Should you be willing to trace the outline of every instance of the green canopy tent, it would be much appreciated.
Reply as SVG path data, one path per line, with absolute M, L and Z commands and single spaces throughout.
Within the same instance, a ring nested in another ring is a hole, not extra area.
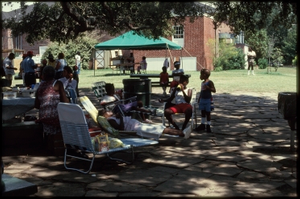
M 176 50 L 180 50 L 183 48 L 182 47 L 175 43 L 165 38 L 161 37 L 158 39 L 151 39 L 147 38 L 144 36 L 137 35 L 134 31 L 129 31 L 115 38 L 95 45 L 95 49 L 98 50 L 112 50 L 116 49 L 127 50 L 125 49 L 132 50 L 152 50 L 165 49 Z
M 99 43 L 95 45 L 95 50 L 113 50 L 117 49 L 122 50 L 164 50 L 169 51 L 170 56 L 172 61 L 173 60 L 170 49 L 171 50 L 182 50 L 181 46 L 163 37 L 159 37 L 159 39 L 150 39 L 142 35 L 138 35 L 133 31 L 129 31 L 117 37 L 104 42 Z

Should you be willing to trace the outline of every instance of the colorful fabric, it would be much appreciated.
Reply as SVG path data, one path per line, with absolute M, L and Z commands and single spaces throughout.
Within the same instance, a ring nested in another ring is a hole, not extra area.
M 40 102 L 39 115 L 39 120 L 43 125 L 44 133 L 49 134 L 55 134 L 61 132 L 60 127 L 59 119 L 58 115 L 57 106 L 60 101 L 60 96 L 59 92 L 54 90 L 54 84 L 57 82 L 54 80 L 50 81 L 45 81 L 41 82 L 36 92 L 37 97 Z

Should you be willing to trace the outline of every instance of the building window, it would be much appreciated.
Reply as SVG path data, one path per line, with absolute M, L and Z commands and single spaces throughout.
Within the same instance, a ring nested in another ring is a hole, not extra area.
M 15 37 L 15 48 L 18 49 L 22 49 L 23 48 L 22 41 L 22 35 L 18 35 L 20 36 Z
M 173 36 L 175 40 L 176 39 L 183 38 L 183 27 L 181 26 L 174 26 L 174 28 L 175 32 Z
M 183 26 L 174 26 L 174 31 L 175 31 L 173 36 L 172 37 L 172 41 L 177 44 L 181 46 L 182 47 L 184 47 L 184 31 Z

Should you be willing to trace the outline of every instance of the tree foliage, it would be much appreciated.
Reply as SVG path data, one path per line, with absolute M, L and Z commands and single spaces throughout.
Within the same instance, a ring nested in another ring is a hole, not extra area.
M 206 44 L 209 48 L 212 53 L 211 54 L 211 55 L 215 55 L 215 51 L 217 50 L 217 56 L 213 56 L 212 58 L 213 58 L 214 71 L 230 70 L 235 69 L 244 69 L 245 65 L 245 55 L 242 50 L 243 49 L 238 48 L 237 49 L 233 43 L 226 43 L 226 40 L 220 41 L 218 47 L 218 49 L 215 48 L 215 41 L 214 39 L 210 39 Z
M 292 25 L 297 23 L 297 2 L 293 1 L 218 1 L 213 3 L 215 7 L 216 11 L 213 15 L 215 21 L 217 25 L 221 25 L 222 22 L 226 22 L 231 28 L 234 33 L 238 34 L 243 31 L 254 33 L 258 30 L 268 27 L 271 31 L 272 30 L 278 29 L 278 25 L 283 28 L 289 29 Z
M 56 58 L 57 58 L 58 54 L 62 52 L 65 56 L 65 59 L 70 67 L 74 66 L 75 64 L 75 55 L 77 51 L 79 51 L 81 55 L 82 61 L 82 68 L 85 69 L 88 67 L 88 61 L 90 61 L 90 57 L 92 53 L 91 53 L 94 47 L 98 42 L 98 41 L 89 35 L 90 36 L 82 35 L 76 39 L 69 42 L 65 44 L 63 43 L 59 44 L 58 42 L 52 42 L 48 47 L 44 54 L 43 53 L 42 59 L 47 59 L 48 55 L 51 54 Z
M 296 54 L 297 54 L 297 26 L 295 25 L 291 28 L 290 28 L 287 35 L 283 40 L 282 52 L 284 53 L 284 59 L 286 64 L 292 64 L 292 60 L 294 59 Z
M 210 8 L 198 2 L 126 2 L 120 1 L 116 2 L 94 1 L 85 1 L 75 2 L 61 1 L 51 5 L 41 2 L 35 3 L 32 11 L 25 14 L 26 6 L 22 6 L 23 15 L 19 18 L 12 18 L 2 22 L 4 28 L 10 28 L 14 36 L 21 34 L 26 34 L 28 43 L 33 43 L 42 39 L 48 39 L 54 41 L 67 43 L 69 40 L 73 40 L 85 32 L 95 30 L 104 31 L 113 36 L 133 29 L 138 34 L 142 33 L 149 38 L 157 38 L 160 36 L 170 36 L 173 32 L 173 25 L 183 24 L 186 16 L 190 16 L 192 21 L 197 17 L 202 16 Z

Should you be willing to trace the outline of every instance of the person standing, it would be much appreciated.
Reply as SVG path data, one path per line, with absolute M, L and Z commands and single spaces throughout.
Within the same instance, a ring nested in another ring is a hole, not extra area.
M 248 75 L 250 75 L 250 68 L 252 72 L 252 75 L 256 75 L 254 73 L 254 69 L 255 59 L 254 59 L 256 56 L 255 50 L 254 52 L 250 46 L 249 49 L 249 50 L 247 54 L 248 58 Z
M 59 102 L 63 102 L 68 103 L 70 102 L 66 95 L 63 85 L 62 81 L 55 80 L 55 76 L 56 70 L 51 66 L 46 66 L 43 70 L 42 77 L 43 75 L 43 80 L 40 84 L 35 94 L 35 108 L 39 110 L 39 119 L 35 122 L 42 123 L 43 127 L 43 131 L 46 136 L 47 144 L 47 149 L 53 153 L 54 148 L 54 144 L 56 140 L 62 140 L 62 136 L 59 119 L 57 108 Z
M 22 64 L 23 60 L 27 57 L 27 54 L 23 54 L 22 57 L 22 61 L 20 63 L 20 75 L 18 76 L 21 76 L 23 81 L 23 86 L 26 86 L 25 81 L 25 72 L 22 68 Z
M 143 72 L 144 73 L 146 73 L 147 67 L 147 63 L 145 55 L 144 57 L 143 55 L 142 59 L 141 63 L 140 61 L 141 69 Z
M 78 98 L 79 96 L 79 91 L 78 87 L 79 81 L 79 77 L 81 69 L 82 58 L 80 53 L 78 50 L 75 56 L 75 66 L 73 68 L 73 77 L 77 82 L 76 91 Z
M 169 61 L 168 58 L 165 58 L 163 65 L 164 66 L 168 69 L 169 65 Z
M 43 81 L 43 77 L 42 73 L 43 75 L 43 70 L 47 65 L 47 60 L 45 59 L 42 60 L 42 65 L 39 67 L 40 69 L 39 73 L 40 71 L 39 77 L 41 83 Z
M 82 60 L 81 55 L 79 51 L 78 50 L 75 56 L 75 64 L 77 67 L 78 74 L 80 74 L 81 66 L 81 64 Z
M 128 66 L 126 67 L 129 67 L 130 73 L 133 74 L 135 73 L 135 67 L 134 69 L 135 65 L 135 59 L 133 55 L 133 52 L 131 52 L 129 57 L 127 58 Z M 125 75 L 125 71 L 123 71 L 124 73 Z
M 212 92 L 215 93 L 216 91 L 213 81 L 212 81 L 209 79 L 210 75 L 210 71 L 207 69 L 202 69 L 200 72 L 200 80 L 203 80 L 201 84 L 201 88 L 200 95 L 198 99 L 199 109 L 201 112 L 201 124 L 194 130 L 199 131 L 205 130 L 205 119 L 206 121 L 206 130 L 207 132 L 211 132 L 211 127 L 210 129 L 211 123 L 211 108 Z
M 164 65 L 162 68 L 162 72 L 160 74 L 160 84 L 162 87 L 163 91 L 163 95 L 166 96 L 166 89 L 169 83 L 169 76 L 167 72 L 167 69 Z
M 65 59 L 64 52 L 63 54 L 62 52 L 58 54 L 58 59 L 57 64 L 55 68 L 56 72 L 55 79 L 58 79 L 63 77 L 63 71 L 64 67 L 68 65 Z
M 172 93 L 173 88 L 176 87 L 177 87 L 177 84 L 178 86 L 180 80 L 180 76 L 184 74 L 184 70 L 180 68 L 180 63 L 179 61 L 175 61 L 174 64 L 174 68 L 175 68 L 172 72 L 173 80 L 170 84 L 170 89 L 169 93 Z
M 55 68 L 57 64 L 57 60 L 55 60 L 53 55 L 50 53 L 47 58 L 48 60 L 48 65 L 53 67 L 54 68 Z
M 22 70 L 24 70 L 25 76 L 25 85 L 26 87 L 30 87 L 33 85 L 31 84 L 36 84 L 36 79 L 35 70 L 37 67 L 37 66 L 32 58 L 33 56 L 33 51 L 28 51 L 27 53 L 27 57 L 23 60 L 21 66 Z
M 8 82 L 8 86 L 11 87 L 12 83 L 13 77 L 15 74 L 15 70 L 17 70 L 17 68 L 15 68 L 13 64 L 13 60 L 15 59 L 15 55 L 14 53 L 10 53 L 3 61 L 3 66 L 5 73 L 5 77 Z
M 165 99 L 159 99 L 159 102 L 167 102 L 165 106 L 164 114 L 167 119 L 175 128 L 175 129 L 179 129 L 178 125 L 175 123 L 172 117 L 175 113 L 184 113 L 185 115 L 185 120 L 182 126 L 183 131 L 186 127 L 192 115 L 192 106 L 190 103 L 192 96 L 192 89 L 188 88 L 187 86 L 189 82 L 189 77 L 185 75 L 181 75 L 179 83 L 176 89 L 173 89 L 171 95 L 168 99 L 164 100 Z
M 79 96 L 79 91 L 78 87 L 79 83 L 79 77 L 77 65 L 74 65 L 73 68 L 73 79 L 77 81 L 76 82 L 77 86 L 76 84 L 76 90 L 75 88 L 76 92 L 78 98 Z

